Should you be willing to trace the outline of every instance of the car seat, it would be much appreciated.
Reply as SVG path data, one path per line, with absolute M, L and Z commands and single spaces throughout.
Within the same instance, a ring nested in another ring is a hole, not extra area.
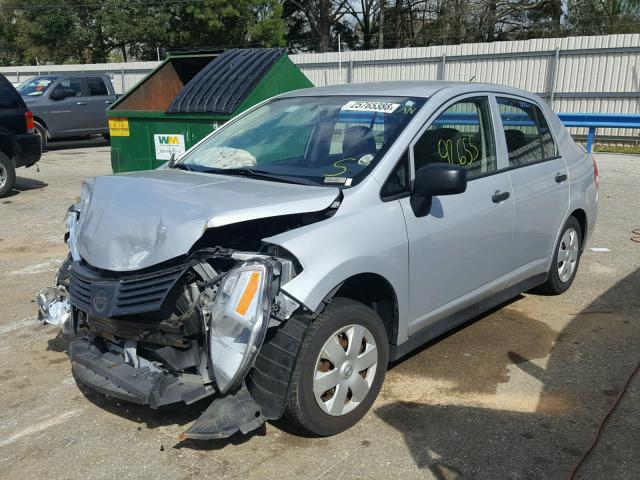
M 352 158 L 357 159 L 367 154 L 376 155 L 377 149 L 375 139 L 372 131 L 370 128 L 363 126 L 353 126 L 345 129 L 342 147 L 343 158 Z
M 514 129 L 506 129 L 504 132 L 507 145 L 508 152 L 510 153 L 515 151 L 521 148 L 527 144 L 526 138 L 524 132 Z
M 449 161 L 442 156 L 439 150 L 439 146 L 443 141 L 446 145 L 450 140 L 453 147 L 449 150 L 454 164 L 459 164 L 458 153 L 456 147 L 457 143 L 461 136 L 460 132 L 457 129 L 445 127 L 427 131 L 418 141 L 414 148 L 414 161 L 416 170 L 430 163 L 443 162 Z

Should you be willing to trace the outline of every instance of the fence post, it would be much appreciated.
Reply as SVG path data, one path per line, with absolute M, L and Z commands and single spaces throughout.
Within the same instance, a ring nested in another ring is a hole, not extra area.
M 595 139 L 596 127 L 590 126 L 588 132 L 586 149 L 588 153 L 592 153 Z
M 121 66 L 121 92 L 122 94 L 126 93 L 125 88 L 125 81 L 124 66 Z
M 442 56 L 440 72 L 439 73 L 439 80 L 445 80 L 445 76 L 446 60 L 446 54 L 443 54 Z
M 553 66 L 551 82 L 550 89 L 550 105 L 553 110 L 553 107 L 556 90 L 557 77 L 559 66 L 560 49 L 556 47 Z
M 349 62 L 347 79 L 347 83 L 352 83 L 353 79 L 353 60 L 351 59 L 350 58 Z

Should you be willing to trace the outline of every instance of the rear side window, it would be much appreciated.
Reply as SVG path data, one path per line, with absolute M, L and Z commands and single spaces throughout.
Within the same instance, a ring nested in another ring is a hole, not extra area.
M 414 162 L 416 171 L 420 168 L 430 163 L 445 162 L 464 167 L 467 171 L 467 177 L 470 179 L 488 174 L 497 170 L 497 159 L 495 149 L 495 142 L 489 104 L 487 97 L 475 97 L 465 99 L 455 103 L 449 107 L 435 119 L 414 145 Z
M 545 118 L 539 107 L 528 102 L 513 99 L 497 98 L 498 104 L 503 126 L 509 157 L 509 166 L 521 166 L 554 158 L 558 155 L 556 146 Z
M 16 91 L 14 87 L 4 77 L 0 76 L 0 109 L 15 109 L 22 108 L 22 101 L 19 95 Z
M 103 79 L 98 77 L 90 77 L 86 79 L 89 93 L 90 96 L 101 96 L 108 95 L 108 91 Z

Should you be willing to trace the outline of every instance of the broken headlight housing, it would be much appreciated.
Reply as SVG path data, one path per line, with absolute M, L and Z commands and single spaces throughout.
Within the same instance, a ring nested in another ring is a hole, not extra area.
M 271 265 L 255 260 L 245 262 L 230 270 L 220 284 L 214 300 L 210 304 L 209 349 L 215 381 L 220 392 L 225 393 L 240 382 L 252 366 L 265 337 L 269 322 L 271 303 L 269 288 L 272 276 Z
M 82 211 L 90 202 L 96 177 L 91 177 L 86 179 L 82 182 L 80 198 L 78 202 L 70 206 L 67 212 L 65 219 L 66 232 L 65 237 L 72 258 L 75 262 L 82 260 L 78 249 L 77 240 L 82 221 L 80 216 Z

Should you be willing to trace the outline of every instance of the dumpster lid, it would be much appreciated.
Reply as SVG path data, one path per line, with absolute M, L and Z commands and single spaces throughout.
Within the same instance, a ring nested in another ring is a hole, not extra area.
M 281 48 L 269 49 L 236 49 L 228 50 L 214 59 L 209 64 L 187 83 L 183 90 L 174 98 L 166 113 L 211 113 L 232 114 L 260 80 L 265 76 L 274 63 L 284 55 L 285 50 Z

